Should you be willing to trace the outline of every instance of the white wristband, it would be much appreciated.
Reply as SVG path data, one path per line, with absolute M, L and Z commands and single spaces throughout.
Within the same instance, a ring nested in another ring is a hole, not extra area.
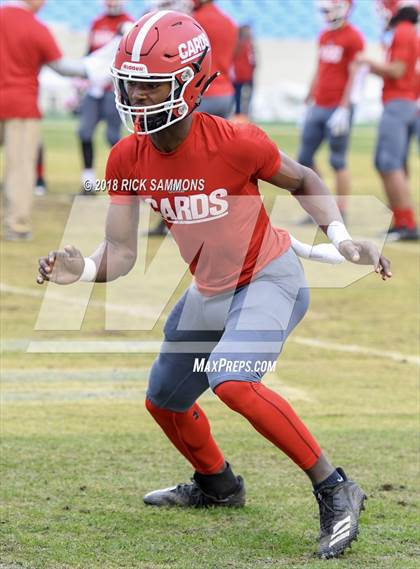
M 345 261 L 345 259 L 332 244 L 324 243 L 312 246 L 301 242 L 291 235 L 290 234 L 292 248 L 297 255 L 304 258 L 324 263 L 333 264 L 339 264 Z
M 327 235 L 330 240 L 338 250 L 339 244 L 343 241 L 348 240 L 352 240 L 352 239 L 345 226 L 342 222 L 338 221 L 332 221 L 328 226 L 327 231 Z
M 89 257 L 85 257 L 84 259 L 85 263 L 83 271 L 79 279 L 79 281 L 86 282 L 91 282 L 95 280 L 97 273 L 97 268 L 95 262 Z

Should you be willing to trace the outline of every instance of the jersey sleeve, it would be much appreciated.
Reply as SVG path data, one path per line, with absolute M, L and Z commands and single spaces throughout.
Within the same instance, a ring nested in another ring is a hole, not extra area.
M 39 52 L 41 56 L 41 60 L 43 64 L 49 63 L 56 60 L 61 59 L 62 53 L 49 29 L 45 26 L 41 24 L 39 28 L 38 39 L 38 44 Z
M 410 60 L 410 53 L 412 45 L 407 36 L 406 31 L 407 30 L 397 27 L 395 33 L 392 44 L 390 54 L 390 61 L 400 61 L 405 62 Z
M 253 125 L 249 132 L 254 148 L 254 159 L 255 163 L 254 168 L 254 175 L 257 179 L 266 180 L 270 179 L 278 170 L 281 164 L 281 158 L 279 150 L 277 146 L 267 135 L 263 130 Z
M 364 38 L 363 37 L 356 29 L 352 37 L 352 40 L 349 46 L 349 61 L 353 61 L 353 60 L 357 54 L 358 53 L 364 50 L 365 46 Z
M 270 179 L 278 170 L 281 164 L 281 158 L 279 150 L 277 146 L 266 134 L 263 130 L 254 125 L 243 125 L 238 127 L 238 135 L 234 143 L 236 147 L 236 155 L 251 176 L 257 179 L 266 180 Z

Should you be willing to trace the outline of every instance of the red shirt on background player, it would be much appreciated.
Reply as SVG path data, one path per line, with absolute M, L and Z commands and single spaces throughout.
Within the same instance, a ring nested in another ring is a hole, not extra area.
M 416 88 L 416 65 L 418 56 L 417 52 L 419 43 L 415 26 L 408 22 L 403 21 L 397 24 L 394 30 L 393 38 L 391 44 L 387 50 L 386 57 L 386 62 L 401 61 L 405 63 L 405 73 L 399 78 L 385 77 L 383 85 L 383 102 L 385 103 L 394 99 L 405 99 L 415 101 L 417 97 Z
M 234 58 L 233 68 L 234 72 L 234 80 L 238 83 L 245 83 L 252 82 L 256 63 L 254 45 L 252 39 L 250 26 L 241 26 L 240 31 L 240 35 L 237 52 Z
M 195 20 L 203 27 L 210 41 L 212 49 L 212 62 L 211 73 L 219 72 L 220 74 L 212 83 L 205 94 L 206 97 L 215 96 L 226 96 L 233 95 L 234 91 L 231 78 L 232 66 L 238 39 L 238 26 L 210 0 L 206 1 L 195 0 L 196 7 L 192 14 Z
M 350 65 L 358 52 L 362 51 L 364 47 L 364 41 L 362 36 L 358 30 L 347 21 L 343 26 L 337 29 L 329 30 L 325 30 L 321 35 L 319 39 L 319 52 L 318 67 L 313 87 L 312 94 L 313 99 L 316 105 L 323 107 L 332 107 L 341 105 L 344 92 L 349 79 Z
M 340 211 L 345 217 L 348 204 L 347 197 L 351 192 L 351 177 L 347 165 L 347 160 L 354 103 L 352 95 L 355 76 L 350 67 L 358 52 L 362 50 L 364 45 L 362 35 L 347 21 L 353 4 L 351 0 L 318 0 L 316 4 L 324 19 L 326 28 L 320 35 L 317 68 L 309 89 L 305 102 L 308 106 L 305 110 L 305 116 L 301 136 L 298 162 L 317 171 L 315 156 L 324 140 L 328 141 L 329 151 L 329 163 L 334 172 L 335 184 Z M 304 218 L 303 223 L 311 223 L 310 218 Z
M 39 88 L 38 75 L 43 65 L 60 59 L 62 54 L 54 38 L 48 28 L 36 18 L 35 14 L 22 3 L 18 5 L 6 4 L 0 7 L 0 21 L 1 25 L 0 48 L 0 120 L 15 118 L 40 118 L 41 114 L 38 105 L 38 92 Z
M 115 36 L 123 23 L 133 21 L 130 15 L 124 12 L 119 11 L 114 16 L 113 11 L 113 4 L 116 3 L 112 0 L 108 0 L 106 3 L 107 12 L 94 20 L 89 31 L 88 42 L 88 54 L 104 46 L 112 40 Z
M 381 13 L 384 19 L 385 31 L 392 33 L 392 41 L 386 52 L 385 62 L 377 61 L 362 53 L 357 58 L 358 62 L 369 67 L 370 72 L 383 78 L 383 110 L 379 124 L 377 142 L 375 152 L 375 166 L 380 175 L 389 205 L 393 212 L 393 224 L 388 233 L 387 240 L 398 241 L 417 241 L 420 235 L 418 229 L 409 183 L 407 163 L 410 136 L 416 129 L 417 114 L 416 101 L 417 97 L 416 74 L 416 65 L 418 54 L 418 42 L 416 30 L 420 8 L 420 0 L 380 0 Z

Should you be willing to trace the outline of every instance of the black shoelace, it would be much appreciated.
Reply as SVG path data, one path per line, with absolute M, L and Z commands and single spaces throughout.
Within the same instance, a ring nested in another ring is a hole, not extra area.
M 176 492 L 183 496 L 187 497 L 191 505 L 198 507 L 207 507 L 210 503 L 209 498 L 205 495 L 193 479 L 191 484 L 186 483 L 177 485 Z
M 337 515 L 345 511 L 341 508 L 340 508 L 337 500 L 335 500 L 336 496 L 330 491 L 323 492 L 319 492 L 315 495 L 318 502 L 320 510 L 320 526 L 322 532 L 329 532 L 334 521 Z

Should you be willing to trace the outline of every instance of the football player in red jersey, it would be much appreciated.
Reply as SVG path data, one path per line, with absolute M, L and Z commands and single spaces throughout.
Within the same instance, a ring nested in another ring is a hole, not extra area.
M 238 125 L 205 113 L 193 112 L 212 79 L 209 40 L 199 24 L 187 15 L 171 11 L 146 13 L 123 39 L 112 67 L 118 111 L 131 134 L 111 149 L 105 176 L 110 183 L 110 201 L 104 240 L 94 254 L 85 258 L 73 245 L 40 258 L 38 282 L 51 281 L 64 285 L 80 280 L 106 283 L 128 273 L 136 262 L 139 204 L 142 199 L 162 215 L 195 279 L 169 315 L 162 350 L 152 366 L 145 405 L 172 443 L 194 467 L 193 482 L 151 492 L 144 497 L 145 503 L 156 506 L 244 506 L 246 494 L 242 477 L 236 476 L 212 436 L 208 420 L 195 400 L 210 387 L 227 406 L 244 416 L 265 437 L 285 453 L 309 476 L 319 505 L 321 530 L 319 557 L 337 557 L 357 537 L 359 516 L 366 494 L 338 468 L 331 466 L 319 445 L 288 403 L 261 382 L 264 373 L 254 364 L 275 362 L 289 333 L 303 316 L 308 306 L 308 288 L 288 232 L 272 226 L 261 201 L 258 186 L 259 178 L 290 191 L 316 220 L 345 258 L 355 263 L 372 264 L 384 280 L 391 276 L 389 261 L 380 255 L 373 243 L 353 241 L 342 222 L 336 203 L 316 173 L 290 159 L 255 125 Z M 124 191 L 127 179 L 139 181 L 138 191 Z M 197 356 L 202 356 L 202 362 L 196 367 Z
M 18 1 L 2 2 L 0 6 L 0 20 L 1 24 L 0 45 L 0 142 L 5 144 L 5 201 L 4 230 L 3 238 L 8 241 L 28 240 L 32 238 L 31 228 L 33 200 L 32 196 L 35 180 L 37 155 L 39 140 L 41 112 L 38 103 L 39 80 L 38 75 L 43 65 L 49 66 L 56 72 L 64 76 L 85 78 L 91 75 L 85 60 L 74 60 L 64 57 L 49 29 L 36 17 L 46 0 L 24 0 Z
M 249 122 L 249 117 L 250 106 L 253 89 L 254 76 L 256 65 L 256 61 L 255 48 L 253 38 L 252 29 L 249 24 L 243 24 L 239 30 L 239 35 L 238 48 L 234 60 L 233 68 L 234 72 L 235 106 L 235 115 L 234 120 L 240 122 Z
M 330 151 L 329 162 L 335 174 L 335 185 L 338 198 L 338 203 L 341 213 L 345 216 L 347 203 L 346 198 L 351 192 L 351 181 L 346 162 L 346 155 L 348 150 L 353 111 L 352 88 L 354 80 L 351 65 L 357 53 L 363 50 L 364 41 L 359 31 L 347 21 L 352 4 L 351 0 L 317 0 L 317 6 L 325 18 L 326 29 L 320 34 L 317 68 L 305 101 L 308 106 L 303 126 L 298 160 L 301 164 L 315 169 L 314 156 L 324 140 L 328 141 Z
M 416 129 L 417 112 L 416 103 L 418 92 L 416 73 L 419 46 L 416 28 L 420 6 L 420 0 L 379 0 L 379 8 L 384 17 L 386 29 L 392 32 L 392 40 L 387 50 L 385 62 L 375 61 L 365 54 L 359 54 L 357 59 L 360 64 L 368 65 L 371 72 L 383 78 L 383 111 L 378 131 L 378 137 L 375 156 L 375 165 L 381 177 L 386 195 L 394 215 L 393 225 L 388 234 L 388 239 L 394 241 L 418 240 L 419 236 L 406 169 L 409 137 Z
M 157 0 L 160 9 L 171 9 L 190 13 L 205 31 L 212 47 L 212 74 L 218 73 L 201 100 L 199 111 L 226 118 L 232 114 L 234 103 L 234 88 L 231 76 L 233 70 L 234 56 L 238 47 L 239 27 L 211 0 Z M 158 236 L 165 235 L 167 231 L 164 223 L 160 223 L 149 232 L 149 236 Z
M 106 121 L 106 138 L 111 147 L 120 139 L 120 121 L 115 105 L 111 81 L 108 85 L 91 83 L 81 103 L 80 110 L 80 121 L 78 131 L 80 142 L 83 163 L 82 180 L 82 193 L 93 196 L 95 192 L 85 191 L 85 184 L 94 187 L 95 179 L 93 137 L 96 127 L 101 120 Z M 124 0 L 104 0 L 105 13 L 94 20 L 89 31 L 87 54 L 90 54 L 108 44 L 116 35 L 124 23 L 134 21 L 124 10 Z

